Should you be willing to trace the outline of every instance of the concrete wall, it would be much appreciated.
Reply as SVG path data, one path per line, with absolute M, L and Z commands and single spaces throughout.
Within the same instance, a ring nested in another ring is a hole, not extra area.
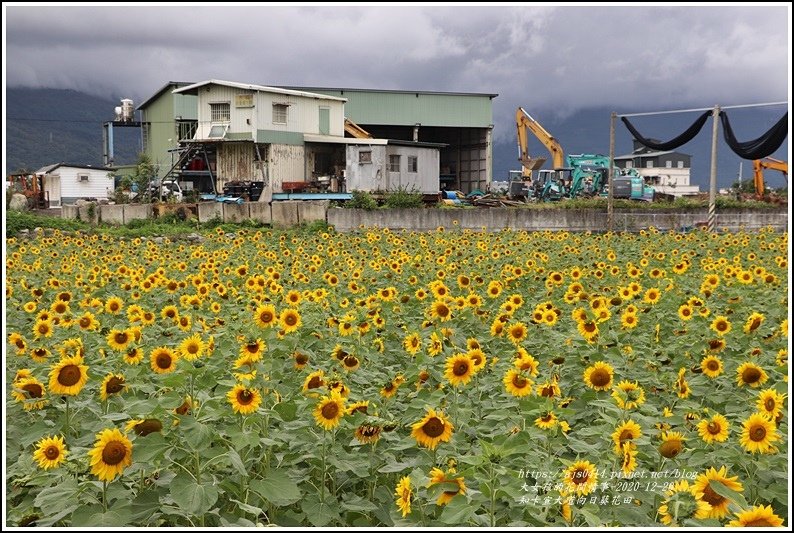
M 363 226 L 421 231 L 434 230 L 439 227 L 495 231 L 507 228 L 531 230 L 606 231 L 608 227 L 606 211 L 591 209 L 580 210 L 568 209 L 510 209 L 506 208 L 449 210 L 443 209 L 400 209 L 367 211 L 358 209 L 333 208 L 328 210 L 327 222 L 340 232 L 353 231 Z M 683 230 L 706 224 L 708 219 L 707 209 L 680 211 L 616 210 L 614 214 L 614 231 L 638 231 L 652 226 L 660 230 Z M 785 231 L 788 227 L 788 212 L 784 209 L 769 210 L 730 210 L 718 211 L 716 218 L 716 230 L 726 228 L 730 231 L 753 230 L 769 226 L 778 231 Z

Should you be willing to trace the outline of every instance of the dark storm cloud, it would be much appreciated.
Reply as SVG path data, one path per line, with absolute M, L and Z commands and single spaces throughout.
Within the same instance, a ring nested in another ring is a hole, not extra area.
M 70 88 L 107 96 L 148 97 L 168 80 L 197 81 L 213 78 L 250 83 L 500 93 L 494 104 L 495 123 L 510 123 L 516 106 L 550 109 L 561 115 L 592 106 L 619 106 L 624 112 L 786 100 L 788 94 L 789 34 L 790 8 L 783 4 L 761 6 L 561 7 L 494 7 L 490 6 L 418 7 L 278 7 L 262 5 L 37 7 L 5 5 L 7 86 Z M 495 134 L 512 136 L 512 128 L 499 127 Z

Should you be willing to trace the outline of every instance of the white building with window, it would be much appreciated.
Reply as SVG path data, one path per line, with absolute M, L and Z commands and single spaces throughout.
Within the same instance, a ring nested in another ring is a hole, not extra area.
M 89 165 L 59 163 L 43 167 L 34 173 L 38 176 L 43 176 L 43 189 L 51 207 L 59 207 L 73 204 L 79 199 L 96 200 L 107 199 L 113 196 L 115 188 L 114 168 L 100 167 L 93 167 Z
M 614 157 L 615 165 L 622 169 L 634 168 L 643 176 L 647 184 L 651 185 L 659 192 L 673 195 L 677 197 L 697 195 L 700 191 L 698 185 L 690 185 L 691 155 L 681 153 L 673 151 L 657 151 L 646 147 L 635 140 L 633 153 Z M 659 142 L 653 139 L 649 140 Z

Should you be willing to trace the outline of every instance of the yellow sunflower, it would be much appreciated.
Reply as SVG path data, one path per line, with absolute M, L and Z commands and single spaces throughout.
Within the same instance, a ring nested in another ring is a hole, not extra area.
M 754 453 L 774 453 L 776 450 L 772 443 L 780 439 L 774 422 L 765 415 L 760 413 L 754 413 L 748 419 L 744 421 L 740 443 L 745 450 Z
M 517 397 L 522 397 L 531 394 L 534 385 L 531 380 L 523 376 L 519 370 L 515 369 L 509 369 L 506 373 L 503 379 L 504 386 L 509 393 Z
M 784 519 L 776 515 L 770 505 L 765 506 L 761 505 L 757 505 L 752 508 L 736 514 L 737 518 L 727 524 L 731 527 L 779 527 L 783 525 Z
M 765 371 L 760 367 L 750 362 L 745 362 L 737 368 L 737 382 L 738 386 L 748 385 L 753 388 L 756 388 L 767 381 L 768 377 Z
M 726 418 L 720 414 L 714 414 L 711 418 L 702 420 L 697 424 L 698 432 L 701 437 L 707 444 L 711 444 L 715 442 L 724 442 L 728 437 L 730 424 Z
M 316 423 L 326 430 L 330 430 L 338 426 L 345 413 L 345 399 L 333 390 L 329 396 L 323 396 L 318 403 L 313 413 Z
M 431 305 L 429 312 L 429 316 L 432 318 L 437 318 L 443 322 L 449 321 L 452 317 L 452 311 L 449 307 L 444 301 L 440 300 L 435 300 Z
M 53 322 L 49 320 L 42 320 L 35 323 L 32 329 L 34 336 L 38 339 L 52 336 L 54 327 L 53 326 Z
M 136 347 L 135 348 L 131 348 L 126 351 L 123 357 L 124 362 L 130 365 L 137 365 L 143 360 L 144 354 L 143 349 Z
M 411 503 L 413 496 L 410 479 L 407 475 L 400 479 L 395 490 L 396 500 L 396 504 L 398 508 L 402 513 L 403 518 L 411 513 Z
M 450 357 L 446 360 L 445 377 L 453 386 L 464 385 L 469 382 L 474 374 L 473 362 L 468 354 L 459 354 Z
M 664 431 L 661 436 L 662 442 L 658 448 L 661 455 L 666 458 L 670 459 L 677 456 L 683 449 L 683 444 L 686 439 L 684 437 L 680 432 L 670 431 Z
M 128 345 L 133 341 L 133 335 L 127 330 L 112 329 L 107 335 L 106 340 L 111 349 L 122 352 L 126 350 Z
M 593 320 L 587 320 L 578 322 L 577 329 L 583 338 L 589 343 L 594 343 L 598 335 L 599 331 L 597 323 Z
M 537 395 L 548 398 L 552 398 L 561 396 L 561 390 L 556 380 L 553 380 L 542 383 L 537 386 Z
M 254 313 L 254 322 L 261 327 L 271 327 L 275 325 L 278 319 L 278 316 L 274 306 L 270 305 L 264 305 L 257 308 Z
M 227 399 L 232 406 L 234 412 L 239 413 L 243 415 L 247 415 L 255 412 L 261 403 L 261 396 L 258 389 L 246 387 L 240 384 L 236 384 L 231 390 L 227 392 Z
M 428 484 L 428 488 L 440 483 L 449 483 L 450 489 L 453 484 L 457 486 L 452 490 L 444 490 L 439 496 L 436 502 L 436 505 L 447 505 L 453 498 L 459 494 L 465 494 L 466 488 L 463 477 L 447 477 L 447 474 L 454 474 L 454 470 L 448 470 L 446 474 L 441 469 L 434 467 L 430 473 L 430 480 Z
M 302 324 L 301 316 L 296 309 L 289 308 L 282 311 L 279 321 L 282 328 L 285 333 L 290 333 L 298 330 Z
M 49 401 L 45 399 L 46 391 L 44 385 L 33 376 L 20 371 L 13 383 L 12 395 L 17 402 L 23 403 L 23 407 L 26 411 L 42 409 Z
M 627 410 L 640 407 L 645 401 L 645 396 L 643 388 L 636 382 L 632 382 L 625 380 L 619 383 L 613 390 L 612 395 L 619 407 Z
M 118 314 L 123 307 L 123 299 L 114 296 L 107 299 L 105 303 L 105 310 L 110 314 Z
M 205 352 L 205 344 L 198 333 L 184 339 L 180 344 L 178 348 L 178 352 L 181 357 L 189 361 L 195 361 Z
M 403 344 L 404 347 L 407 352 L 412 355 L 416 355 L 420 351 L 422 347 L 422 342 L 419 334 L 414 332 L 409 335 L 404 339 Z
M 628 442 L 622 445 L 622 453 L 621 470 L 625 475 L 629 475 L 636 469 L 637 465 L 636 457 L 638 453 L 635 444 Z
M 440 442 L 449 442 L 454 428 L 451 422 L 445 417 L 441 411 L 438 412 L 431 408 L 421 420 L 412 425 L 412 437 L 416 440 L 418 444 L 434 450 Z
M 614 450 L 616 454 L 620 454 L 624 444 L 628 443 L 632 443 L 633 440 L 639 438 L 642 434 L 641 426 L 632 420 L 627 420 L 619 425 L 612 434 L 612 439 L 614 443 Z
M 600 361 L 587 368 L 582 376 L 587 387 L 597 390 L 604 391 L 610 388 L 613 380 L 614 370 L 612 366 L 607 363 Z
M 171 373 L 176 369 L 176 364 L 179 356 L 172 349 L 165 347 L 159 347 L 152 350 L 150 357 L 150 365 L 153 371 L 160 374 Z
M 106 401 L 110 395 L 122 392 L 126 389 L 125 377 L 121 374 L 115 374 L 111 373 L 111 374 L 106 375 L 100 387 L 100 395 L 101 401 Z
M 260 360 L 264 352 L 267 348 L 266 343 L 261 338 L 253 339 L 253 338 L 246 341 L 240 348 L 239 352 L 240 356 L 239 358 L 243 364 L 249 364 L 254 363 Z M 238 366 L 234 368 L 240 368 Z
M 149 419 L 137 419 L 131 420 L 126 423 L 125 432 L 133 431 L 137 435 L 144 437 L 151 433 L 160 432 L 162 429 L 162 422 L 157 419 L 151 418 Z
M 701 364 L 701 368 L 703 372 L 707 377 L 711 378 L 715 378 L 720 375 L 723 371 L 723 364 L 720 358 L 714 355 L 708 355 L 702 359 Z
M 522 322 L 517 322 L 510 325 L 507 329 L 507 337 L 512 343 L 516 344 L 520 343 L 527 338 L 528 329 L 526 325 Z
M 663 524 L 668 525 L 681 525 L 685 520 L 704 519 L 708 517 L 711 511 L 711 507 L 707 502 L 702 499 L 702 493 L 691 486 L 687 480 L 676 481 L 673 486 L 665 493 L 666 498 L 658 510 Z
M 309 356 L 304 353 L 296 350 L 293 354 L 294 364 L 294 368 L 297 370 L 304 368 L 309 361 Z
M 781 413 L 785 403 L 785 394 L 778 393 L 775 389 L 769 388 L 760 393 L 756 403 L 756 406 L 759 412 L 768 416 L 773 420 L 777 418 Z
M 359 368 L 360 364 L 359 359 L 355 356 L 349 353 L 341 362 L 343 367 L 346 372 L 351 372 Z
M 352 415 L 357 412 L 360 412 L 367 415 L 369 404 L 368 400 L 363 401 L 358 401 L 351 404 L 347 406 L 346 411 L 348 415 Z
M 585 496 L 595 490 L 598 485 L 598 474 L 595 465 L 585 460 L 579 460 L 572 464 L 564 471 L 563 478 L 564 488 L 572 494 L 576 494 L 580 496 Z
M 757 312 L 753 312 L 747 319 L 745 324 L 743 328 L 744 333 L 748 334 L 753 332 L 760 327 L 765 319 L 765 316 L 762 314 Z
M 558 421 L 556 416 L 553 412 L 549 411 L 544 413 L 539 417 L 535 419 L 534 423 L 538 428 L 543 429 L 551 429 L 557 425 Z
M 88 452 L 92 475 L 96 475 L 100 481 L 112 481 L 116 476 L 121 474 L 126 467 L 132 465 L 132 443 L 119 429 L 105 429 L 96 435 L 96 442 L 93 449 Z
M 720 483 L 727 488 L 736 492 L 742 492 L 744 489 L 737 476 L 731 477 L 727 477 L 727 468 L 723 465 L 718 471 L 712 466 L 702 474 L 694 481 L 692 486 L 695 491 L 702 493 L 701 499 L 710 505 L 711 510 L 707 518 L 718 519 L 724 519 L 729 513 L 728 507 L 732 501 L 720 495 L 712 489 L 710 485 L 716 483 Z
M 314 389 L 319 389 L 325 385 L 324 376 L 324 370 L 319 370 L 309 374 L 305 379 L 303 385 L 302 389 L 304 393 Z
M 731 330 L 732 327 L 730 322 L 728 321 L 727 317 L 721 315 L 716 317 L 715 317 L 710 326 L 711 329 L 718 335 L 722 336 L 728 334 Z
M 56 468 L 65 461 L 66 456 L 69 453 L 66 447 L 62 436 L 46 437 L 41 439 L 36 445 L 36 449 L 32 455 L 41 469 L 47 470 L 52 468 Z
M 83 359 L 80 355 L 61 359 L 56 365 L 51 368 L 49 376 L 49 389 L 53 394 L 68 395 L 76 395 L 80 392 L 87 382 L 88 378 L 88 366 L 83 364 Z

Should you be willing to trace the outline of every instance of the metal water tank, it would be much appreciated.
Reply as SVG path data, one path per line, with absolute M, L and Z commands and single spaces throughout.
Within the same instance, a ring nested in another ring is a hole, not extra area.
M 121 99 L 122 117 L 122 122 L 132 122 L 134 118 L 134 111 L 133 100 L 129 99 Z
M 122 108 L 121 106 L 117 106 L 114 108 L 115 116 L 114 121 L 118 122 L 122 120 Z

